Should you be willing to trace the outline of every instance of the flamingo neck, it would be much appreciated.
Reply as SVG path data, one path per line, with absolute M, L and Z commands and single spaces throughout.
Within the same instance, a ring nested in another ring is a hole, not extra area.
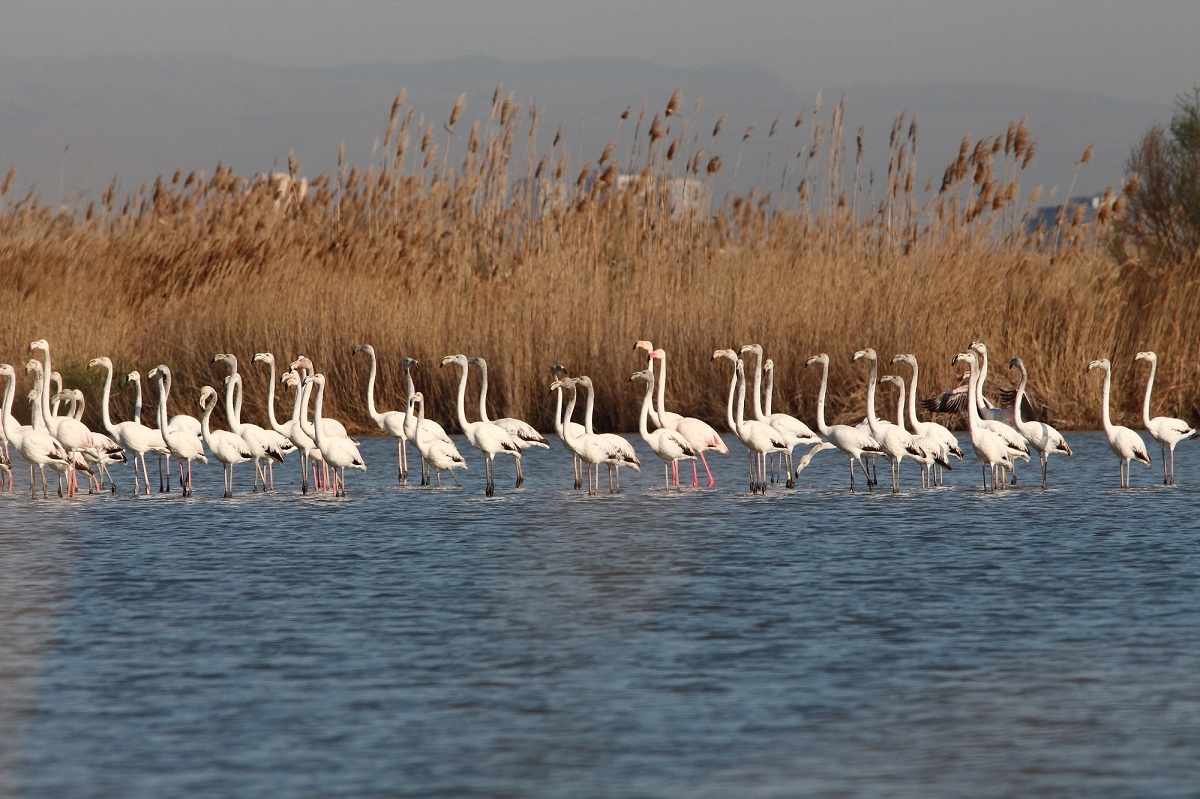
M 1144 397 L 1143 408 L 1143 420 L 1144 424 L 1148 429 L 1150 426 L 1151 395 L 1155 377 L 1157 363 L 1155 359 L 1150 361 L 1151 368 Z
M 979 367 L 977 358 L 972 358 L 969 362 L 970 372 L 968 388 L 968 424 L 971 434 L 975 435 L 979 426 L 978 410 L 979 400 L 978 384 L 979 376 Z
M 235 387 L 239 384 L 240 378 L 235 372 L 230 380 L 226 383 L 226 411 L 230 429 L 236 434 L 240 435 L 242 426 L 240 422 L 240 416 L 235 411 L 234 395 Z
M 829 367 L 827 362 L 822 364 L 823 368 L 817 403 L 817 417 L 818 431 L 824 436 L 828 436 L 830 432 L 830 427 L 826 424 L 825 415 L 825 406 L 828 378 Z
M 1111 383 L 1111 367 L 1105 369 L 1105 374 L 1102 392 L 1102 421 L 1103 427 L 1106 433 L 1112 430 L 1109 405 L 1110 401 Z
M 45 360 L 41 384 L 41 394 L 40 398 L 43 422 L 48 427 L 54 421 L 56 417 L 51 411 L 49 399 L 50 394 L 51 376 L 50 355 L 48 347 L 43 352 Z
M 374 390 L 377 372 L 377 363 L 376 356 L 373 350 L 369 351 L 370 359 L 370 367 L 367 391 L 367 405 L 369 414 L 374 421 L 378 424 L 382 424 L 382 416 L 377 410 L 374 398 Z
M 133 411 L 133 420 L 136 424 L 140 424 L 143 404 L 142 389 L 140 377 L 133 381 L 135 385 L 135 401 Z
M 648 419 L 651 409 L 654 385 L 653 376 L 648 379 L 639 417 L 639 431 L 644 440 L 649 440 L 650 436 L 648 425 Z
M 312 383 L 306 384 L 302 382 L 300 389 L 300 421 L 303 426 L 308 426 L 308 410 L 310 401 L 312 394 Z M 307 370 L 304 370 L 305 376 L 307 375 Z
M 416 428 L 414 436 L 414 444 L 420 452 L 422 448 L 422 428 L 424 424 L 424 403 L 423 400 L 419 404 Z M 405 422 L 407 422 L 408 410 L 408 406 L 406 403 L 405 417 Z M 413 405 L 417 404 L 414 400 Z
M 869 373 L 867 392 L 867 418 L 869 427 L 874 435 L 880 426 L 876 413 L 875 400 L 875 395 L 877 379 L 878 365 L 877 359 L 872 358 Z
M 656 422 L 660 427 L 665 426 L 664 418 L 665 412 L 664 398 L 665 392 L 666 368 L 666 357 L 664 352 L 660 358 L 661 362 L 657 391 L 657 413 Z
M 323 451 L 325 447 L 324 442 L 325 437 L 322 430 L 322 423 L 323 417 L 322 413 L 323 405 L 324 383 L 317 385 L 315 404 L 314 407 L 314 439 L 319 449 Z
M 979 369 L 979 374 L 976 386 L 978 407 L 982 408 L 987 406 L 987 402 L 984 396 L 983 387 L 985 381 L 988 373 L 988 360 L 986 352 L 977 354 L 980 360 Z
M 167 394 L 165 380 L 160 376 L 158 380 L 159 388 L 159 400 L 157 412 L 157 421 L 159 429 L 164 434 L 164 441 L 168 425 L 167 422 L 168 418 L 167 409 Z
M 557 396 L 554 417 L 555 432 L 559 437 L 565 441 L 564 434 L 564 425 L 562 416 L 563 406 L 563 390 L 560 385 L 556 390 Z
M 733 411 L 735 394 L 738 381 L 737 377 L 736 364 L 735 365 L 730 386 L 727 404 L 727 423 L 733 433 L 737 436 L 738 428 Z
M 578 440 L 579 436 L 571 436 L 570 421 L 576 405 L 577 397 L 577 389 L 572 389 L 565 413 L 563 427 L 566 440 L 572 442 Z
M 465 362 L 461 364 L 461 373 L 457 396 L 456 410 L 460 426 L 464 433 L 468 433 L 475 426 L 468 422 L 465 412 L 465 396 L 467 381 L 467 365 Z
M 909 417 L 911 425 L 916 432 L 919 422 L 916 411 L 916 402 L 918 387 L 918 367 L 915 360 L 911 363 L 913 371 L 911 385 L 908 394 Z
M 766 382 L 766 387 L 764 393 L 764 418 L 768 418 L 772 416 L 773 382 L 774 370 L 773 369 L 767 373 Z
M 1021 371 L 1021 379 L 1018 386 L 1013 409 L 1015 426 L 1019 430 L 1023 422 L 1021 414 L 1022 412 L 1022 405 L 1025 395 L 1027 384 L 1027 371 L 1022 364 L 1020 371 Z
M 587 388 L 587 398 L 585 412 L 585 432 L 589 435 L 593 435 L 593 421 L 594 399 L 594 387 L 590 385 Z
M 8 383 L 5 389 L 2 411 L 0 415 L 0 427 L 2 427 L 5 439 L 16 444 L 19 436 L 15 422 L 11 415 L 11 411 L 15 392 L 16 379 L 15 375 L 8 375 Z
M 487 413 L 486 402 L 486 397 L 488 386 L 487 370 L 486 363 L 481 361 L 479 366 L 481 374 L 481 380 L 479 402 L 479 409 L 481 421 L 487 423 L 491 421 Z
M 106 430 L 115 438 L 115 429 L 110 416 L 110 408 L 109 397 L 113 376 L 113 371 L 110 363 L 106 368 L 106 375 L 104 387 L 101 400 L 102 422 Z
M 903 431 L 905 431 L 904 412 L 905 386 L 903 382 L 897 382 L 898 393 L 897 410 L 897 426 Z
M 740 373 L 735 369 L 735 380 L 737 387 L 737 417 L 736 415 L 737 426 L 736 430 L 740 431 L 745 426 L 745 419 L 744 415 L 745 407 L 746 382 L 744 372 Z
M 268 387 L 267 410 L 269 422 L 273 430 L 282 433 L 281 426 L 278 421 L 276 414 L 275 403 L 275 382 L 276 373 L 274 361 L 268 361 L 270 371 Z
M 763 355 L 761 351 L 755 352 L 756 361 L 753 396 L 754 410 L 755 418 L 760 421 L 764 419 L 762 399 L 761 397 L 762 377 L 762 369 Z
M 201 420 L 202 432 L 202 436 L 206 445 L 215 453 L 216 449 L 213 440 L 213 435 L 211 429 L 211 414 L 216 405 L 216 400 L 203 406 L 203 412 Z

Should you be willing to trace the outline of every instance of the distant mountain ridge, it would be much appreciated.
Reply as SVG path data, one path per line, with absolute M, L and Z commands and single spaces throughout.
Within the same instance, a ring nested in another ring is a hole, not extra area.
M 674 89 L 683 89 L 682 117 L 688 118 L 698 97 L 705 98 L 696 123 L 697 146 L 708 147 L 710 130 L 719 116 L 727 116 L 726 131 L 715 141 L 728 166 L 722 177 L 727 182 L 747 124 L 758 123 L 746 147 L 737 181 L 739 192 L 758 182 L 760 191 L 779 190 L 778 172 L 764 176 L 768 149 L 775 170 L 789 157 L 788 136 L 799 113 L 809 121 L 818 87 L 799 92 L 759 67 L 735 63 L 691 69 L 661 66 L 645 60 L 583 58 L 523 63 L 478 56 L 432 62 L 285 68 L 205 54 L 105 57 L 64 60 L 0 58 L 0 173 L 17 163 L 16 190 L 23 194 L 34 184 L 44 201 L 68 200 L 75 193 L 99 194 L 115 177 L 125 192 L 179 167 L 210 172 L 219 161 L 246 175 L 285 167 L 291 151 L 309 176 L 335 169 L 338 149 L 344 140 L 348 162 L 364 165 L 382 160 L 372 149 L 383 138 L 393 97 L 404 87 L 409 105 L 440 131 L 459 93 L 468 93 L 460 130 L 487 114 L 496 84 L 526 106 L 535 102 L 540 114 L 539 145 L 546 148 L 560 124 L 576 170 L 597 156 L 616 130 L 620 113 L 629 106 L 635 118 L 645 104 L 648 119 L 663 108 Z M 1063 196 L 1085 146 L 1096 143 L 1095 160 L 1082 170 L 1072 194 L 1095 193 L 1120 180 L 1129 150 L 1152 122 L 1169 120 L 1171 107 L 1020 86 L 945 83 L 920 85 L 823 87 L 822 119 L 846 91 L 845 144 L 852 149 L 857 128 L 864 125 L 868 162 L 880 184 L 892 118 L 903 111 L 919 121 L 918 185 L 938 179 L 964 137 L 1003 134 L 1010 120 L 1028 115 L 1039 154 L 1022 184 L 1026 193 L 1039 183 Z M 809 141 L 811 130 L 807 121 L 790 147 Z M 778 116 L 781 130 L 768 142 L 768 128 Z

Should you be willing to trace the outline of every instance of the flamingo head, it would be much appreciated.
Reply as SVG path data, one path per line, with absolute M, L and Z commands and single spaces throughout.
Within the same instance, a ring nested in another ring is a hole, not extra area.
M 648 359 L 652 359 L 665 360 L 665 350 L 661 348 L 656 348 L 648 354 Z
M 314 373 L 305 378 L 303 382 L 305 385 L 314 384 L 320 387 L 324 386 L 326 382 L 324 374 Z
M 134 370 L 127 374 L 125 381 L 127 383 L 140 383 L 141 377 L 139 370 Z
M 365 353 L 374 357 L 375 353 L 373 346 L 368 344 L 361 344 L 354 347 L 351 354 Z
M 892 358 L 892 363 L 906 363 L 912 366 L 916 366 L 916 359 L 914 354 L 897 354 Z
M 449 364 L 456 364 L 464 368 L 466 368 L 468 362 L 466 356 L 460 353 L 460 354 L 444 356 L 439 367 L 443 367 Z
M 300 385 L 300 378 L 298 373 L 294 370 L 289 370 L 282 375 L 280 380 L 281 384 L 284 384 L 290 387 L 294 388 Z
M 26 363 L 25 370 L 26 374 L 34 373 L 41 377 L 43 367 L 39 361 L 32 359 Z
M 46 352 L 50 349 L 46 339 L 42 338 L 32 342 L 29 346 L 29 351 L 41 350 Z
M 419 369 L 420 367 L 419 361 L 410 357 L 407 357 L 402 360 L 402 368 L 405 372 L 411 369 Z
M 486 372 L 487 368 L 487 363 L 482 357 L 469 357 L 467 360 L 469 364 L 474 365 L 482 371 Z
M 1025 367 L 1022 360 L 1018 357 L 1015 357 L 1010 360 L 1009 365 L 1010 369 L 1016 368 L 1025 373 Z
M 15 369 L 11 364 L 5 363 L 0 363 L 0 376 L 11 377 L 15 377 Z
M 738 355 L 733 349 L 717 349 L 713 354 L 709 362 L 715 361 L 719 358 L 726 358 L 732 361 L 738 361 Z
M 1155 352 L 1149 351 L 1143 351 L 1137 353 L 1134 358 L 1135 361 L 1140 360 L 1144 360 L 1153 364 L 1157 362 L 1157 357 Z
M 974 341 L 969 345 L 968 349 L 973 350 L 983 356 L 987 356 L 987 348 L 982 342 Z
M 653 379 L 652 373 L 647 370 L 642 370 L 631 375 L 630 379 L 631 381 L 638 380 L 642 380 L 648 383 Z
M 217 399 L 217 391 L 210 386 L 204 386 L 201 390 L 199 399 L 200 407 L 204 410 L 208 410 L 210 406 L 215 407 Z
M 742 346 L 739 351 L 739 354 L 744 354 L 749 352 L 761 357 L 763 350 L 762 346 L 758 344 L 748 344 Z
M 764 372 L 772 372 L 774 367 L 773 359 L 766 359 L 763 364 L 763 368 Z
M 556 390 L 567 389 L 575 390 L 575 380 L 565 377 L 560 379 L 553 381 L 550 387 L 550 391 L 552 392 Z
M 153 379 L 170 380 L 171 376 L 169 367 L 164 364 L 160 364 L 148 373 L 148 378 Z
M 556 378 L 569 376 L 568 370 L 562 364 L 554 364 L 550 366 L 551 376 Z
M 1089 363 L 1085 370 L 1086 373 L 1098 368 L 1107 371 L 1111 371 L 1111 365 L 1109 359 L 1097 359 L 1099 360 L 1094 360 Z
M 274 366 L 276 362 L 273 354 L 269 352 L 259 352 L 254 355 L 253 362 L 263 362 Z
M 896 375 L 885 375 L 880 378 L 881 383 L 887 382 L 892 383 L 902 388 L 904 384 L 903 378 Z
M 653 352 L 654 348 L 652 343 L 647 340 L 640 340 L 635 343 L 633 349 L 635 350 L 642 349 L 646 351 L 648 355 Z
M 953 366 L 960 362 L 965 362 L 969 364 L 973 364 L 977 363 L 977 359 L 975 353 L 969 350 L 968 351 L 959 353 L 955 355 L 950 364 Z
M 423 411 L 423 407 L 424 397 L 422 392 L 415 392 L 413 396 L 413 401 L 414 405 L 421 404 Z
M 805 367 L 811 366 L 815 363 L 819 363 L 828 366 L 829 362 L 829 356 L 824 353 L 820 353 L 820 354 L 812 356 L 806 360 Z
M 585 375 L 580 377 L 574 378 L 574 382 L 579 385 L 582 385 L 589 390 L 593 390 L 593 382 L 590 377 Z
M 311 372 L 313 371 L 313 365 L 311 359 L 304 355 L 299 355 L 296 360 L 291 363 L 289 368 L 294 369 L 305 369 Z
M 52 402 L 58 403 L 75 401 L 72 390 L 65 390 L 57 393 L 50 398 Z
M 103 366 L 111 370 L 112 366 L 111 360 L 106 356 L 103 356 L 91 359 L 88 363 L 88 367 Z
M 877 355 L 874 349 L 869 347 L 855 353 L 851 361 L 856 361 L 862 358 L 865 358 L 871 361 L 877 361 Z

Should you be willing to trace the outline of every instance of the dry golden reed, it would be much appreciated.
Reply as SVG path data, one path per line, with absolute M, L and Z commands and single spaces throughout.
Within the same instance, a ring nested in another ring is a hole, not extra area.
M 1136 350 L 1155 349 L 1162 365 L 1155 392 L 1160 409 L 1186 417 L 1197 413 L 1198 377 L 1193 358 L 1200 287 L 1191 279 L 1154 279 L 1137 263 L 1114 263 L 1098 229 L 1120 212 L 1115 201 L 1095 223 L 1064 212 L 1049 230 L 1027 225 L 1038 191 L 1022 192 L 1019 181 L 1036 148 L 1024 118 L 998 136 L 963 142 L 936 192 L 915 193 L 917 126 L 899 115 L 890 141 L 887 185 L 882 197 L 861 170 L 846 171 L 842 102 L 822 119 L 820 97 L 795 126 L 811 125 L 810 144 L 766 140 L 786 149 L 778 199 L 766 183 L 712 197 L 723 159 L 701 151 L 691 120 L 678 116 L 682 93 L 673 94 L 663 115 L 644 127 L 645 106 L 632 131 L 619 131 L 594 160 L 580 159 L 558 130 L 548 149 L 537 149 L 537 119 L 497 87 L 490 109 L 465 138 L 451 135 L 467 100 L 456 100 L 439 150 L 433 122 L 417 117 L 397 94 L 378 163 L 340 166 L 282 200 L 266 180 L 248 180 L 219 165 L 210 177 L 194 172 L 150 184 L 122 200 L 111 187 L 97 208 L 52 208 L 34 195 L 10 198 L 11 171 L 0 192 L 0 360 L 23 365 L 30 340 L 47 337 L 67 383 L 87 390 L 90 415 L 98 408 L 98 374 L 83 365 L 94 356 L 112 356 L 119 374 L 167 362 L 177 376 L 171 410 L 195 412 L 201 385 L 222 385 L 212 354 L 234 352 L 246 377 L 246 415 L 262 417 L 267 374 L 251 356 L 271 350 L 282 363 L 307 354 L 330 379 L 329 411 L 363 431 L 372 429 L 364 405 L 368 363 L 350 352 L 357 343 L 373 343 L 380 357 L 379 406 L 402 408 L 401 357 L 416 357 L 430 416 L 450 421 L 457 377 L 436 368 L 442 356 L 460 352 L 489 359 L 493 411 L 551 428 L 550 365 L 558 362 L 598 384 L 597 422 L 605 429 L 633 430 L 640 397 L 628 376 L 644 366 L 631 347 L 643 338 L 667 349 L 671 407 L 718 422 L 723 419 L 730 369 L 709 361 L 714 349 L 759 342 L 776 362 L 776 408 L 813 419 L 818 375 L 802 367 L 808 355 L 831 354 L 830 411 L 842 419 L 861 418 L 866 375 L 850 354 L 871 345 L 884 356 L 911 351 L 920 358 L 922 396 L 957 382 L 949 361 L 967 342 L 983 339 L 993 352 L 992 381 L 1009 385 L 1007 360 L 1021 355 L 1060 425 L 1098 424 L 1099 380 L 1082 372 L 1089 359 L 1110 356 L 1115 364 L 1117 418 L 1134 424 L 1145 373 L 1131 362 Z M 678 208 L 671 188 L 686 177 L 712 202 Z M 114 415 L 126 419 L 130 398 L 118 387 Z M 288 180 L 299 180 L 302 165 L 290 162 Z

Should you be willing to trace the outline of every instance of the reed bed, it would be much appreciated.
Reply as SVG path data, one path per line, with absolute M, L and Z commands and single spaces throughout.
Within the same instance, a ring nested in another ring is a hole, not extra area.
M 373 429 L 364 407 L 368 361 L 350 355 L 354 344 L 372 343 L 380 355 L 379 406 L 403 407 L 402 356 L 421 360 L 417 381 L 432 416 L 450 421 L 458 377 L 437 368 L 443 355 L 461 352 L 488 359 L 492 413 L 524 417 L 543 430 L 552 427 L 549 364 L 560 363 L 597 381 L 597 424 L 620 431 L 636 428 L 640 394 L 628 376 L 645 365 L 631 349 L 636 339 L 649 339 L 668 351 L 669 403 L 675 410 L 717 421 L 723 419 L 730 370 L 708 362 L 713 349 L 760 342 L 778 366 L 775 407 L 812 420 L 819 376 L 802 367 L 809 354 L 832 355 L 829 413 L 843 420 L 861 417 L 866 373 L 849 356 L 861 347 L 919 356 L 923 397 L 958 382 L 949 360 L 972 339 L 989 344 L 994 384 L 1011 385 L 1007 359 L 1021 355 L 1060 427 L 1098 426 L 1100 381 L 1082 371 L 1091 358 L 1111 357 L 1115 365 L 1114 415 L 1130 424 L 1136 421 L 1146 373 L 1131 358 L 1141 348 L 1159 351 L 1156 406 L 1184 416 L 1200 414 L 1200 376 L 1194 359 L 1200 286 L 1189 272 L 1116 261 L 1108 241 L 1124 200 L 1110 191 L 1092 223 L 1065 204 L 1053 227 L 1028 230 L 1027 221 L 1041 194 L 1020 184 L 1037 148 L 1024 120 L 963 147 L 937 181 L 917 186 L 917 123 L 899 115 L 890 135 L 887 175 L 866 173 L 862 130 L 852 142 L 842 127 L 844 100 L 822 114 L 820 99 L 805 113 L 741 135 L 768 137 L 776 170 L 752 186 L 713 197 L 726 166 L 720 144 L 738 135 L 723 118 L 711 127 L 699 121 L 699 102 L 686 117 L 678 91 L 662 110 L 622 113 L 610 144 L 589 161 L 540 129 L 537 115 L 496 90 L 486 116 L 466 127 L 462 97 L 446 121 L 424 119 L 397 96 L 376 162 L 301 181 L 301 164 L 269 179 L 246 179 L 219 165 L 211 176 L 180 170 L 120 199 L 115 183 L 96 204 L 52 208 L 35 196 L 9 197 L 12 173 L 0 188 L 0 359 L 23 365 L 28 342 L 45 336 L 69 385 L 86 388 L 92 421 L 99 407 L 99 373 L 84 366 L 90 357 L 109 355 L 119 374 L 167 362 L 177 376 L 171 412 L 195 412 L 199 388 L 224 377 L 210 359 L 218 351 L 238 354 L 246 380 L 246 415 L 262 416 L 267 370 L 250 362 L 255 351 L 273 351 L 282 363 L 306 353 L 332 383 L 326 411 L 364 432 Z M 671 198 L 682 183 L 701 199 L 692 207 Z M 114 415 L 126 419 L 132 397 L 114 395 Z M 738 152 L 732 170 L 751 171 Z

